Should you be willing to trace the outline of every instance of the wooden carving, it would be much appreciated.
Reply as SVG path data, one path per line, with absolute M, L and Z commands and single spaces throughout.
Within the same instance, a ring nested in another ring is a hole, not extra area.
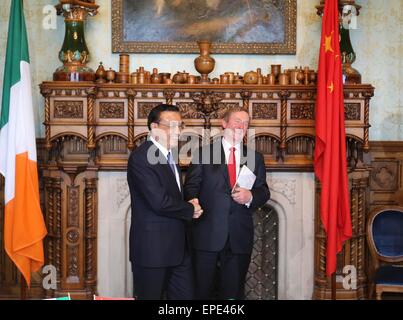
M 277 113 L 277 104 L 275 103 L 253 103 L 252 106 L 252 119 L 257 119 L 276 120 L 278 116 Z
M 124 103 L 117 103 L 101 102 L 100 105 L 99 117 L 103 119 L 115 119 L 124 118 Z
M 54 117 L 57 118 L 64 118 L 79 119 L 83 118 L 83 110 L 84 106 L 82 101 L 55 101 L 54 106 Z
M 290 116 L 291 120 L 314 120 L 314 116 L 315 108 L 314 104 L 310 103 L 291 103 L 291 108 L 290 112 L 291 112 Z
M 359 103 L 345 103 L 345 120 L 360 120 L 361 104 Z

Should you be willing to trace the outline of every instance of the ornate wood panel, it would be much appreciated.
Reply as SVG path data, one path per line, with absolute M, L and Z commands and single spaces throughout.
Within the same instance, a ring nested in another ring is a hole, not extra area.
M 44 154 L 40 161 L 43 180 L 44 211 L 49 232 L 46 242 L 46 263 L 56 265 L 58 273 L 58 287 L 57 291 L 47 290 L 46 296 L 62 295 L 68 292 L 78 298 L 90 298 L 96 290 L 97 214 L 97 174 L 99 170 L 126 170 L 129 152 L 144 141 L 147 135 L 146 116 L 149 109 L 156 104 L 163 102 L 178 104 L 183 113 L 187 128 L 184 132 L 185 136 L 196 135 L 204 144 L 220 131 L 220 118 L 225 110 L 237 106 L 243 106 L 251 115 L 251 128 L 255 132 L 247 137 L 264 156 L 267 171 L 313 171 L 314 125 L 315 86 L 223 85 L 149 85 L 97 84 L 82 82 L 46 82 L 41 84 L 41 92 L 45 99 L 45 134 L 43 145 Z M 369 102 L 374 90 L 371 85 L 346 85 L 345 90 L 346 105 L 352 105 L 346 110 L 347 152 L 350 171 L 350 183 L 352 210 L 355 237 L 341 255 L 343 262 L 355 265 L 360 272 L 360 288 L 346 292 L 341 287 L 338 291 L 339 297 L 359 298 L 364 296 L 366 291 L 365 268 L 363 264 L 365 257 L 365 244 L 362 231 L 367 211 L 367 185 L 370 174 L 369 162 L 364 161 L 365 151 L 369 151 Z M 328 298 L 330 286 L 323 272 L 324 239 L 318 216 L 316 220 L 315 289 L 314 298 Z M 186 157 L 181 160 L 181 165 L 186 166 L 190 159 Z M 207 129 L 211 129 L 211 135 L 201 135 Z M 385 177 L 383 184 L 392 187 Z

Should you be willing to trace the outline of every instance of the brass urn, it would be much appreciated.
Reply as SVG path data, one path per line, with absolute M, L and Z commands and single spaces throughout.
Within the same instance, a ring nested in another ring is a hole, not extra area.
M 196 58 L 194 62 L 195 66 L 195 69 L 201 74 L 201 78 L 200 83 L 203 84 L 209 83 L 208 74 L 212 72 L 214 69 L 215 65 L 215 61 L 210 55 L 211 42 L 206 40 L 202 40 L 204 41 L 199 41 L 197 42 L 200 50 L 200 56 Z

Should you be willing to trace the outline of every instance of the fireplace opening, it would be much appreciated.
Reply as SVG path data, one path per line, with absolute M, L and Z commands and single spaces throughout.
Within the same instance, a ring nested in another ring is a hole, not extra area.
M 246 279 L 245 288 L 245 297 L 249 300 L 274 300 L 278 299 L 278 264 L 279 232 L 279 221 L 277 211 L 268 203 L 254 213 L 254 244 L 251 261 Z

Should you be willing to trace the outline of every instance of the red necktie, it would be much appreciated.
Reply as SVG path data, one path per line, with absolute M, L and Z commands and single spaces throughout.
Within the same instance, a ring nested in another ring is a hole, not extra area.
M 236 182 L 236 164 L 235 151 L 235 147 L 231 147 L 230 149 L 230 153 L 228 161 L 228 170 L 230 181 L 231 189 L 233 188 Z

